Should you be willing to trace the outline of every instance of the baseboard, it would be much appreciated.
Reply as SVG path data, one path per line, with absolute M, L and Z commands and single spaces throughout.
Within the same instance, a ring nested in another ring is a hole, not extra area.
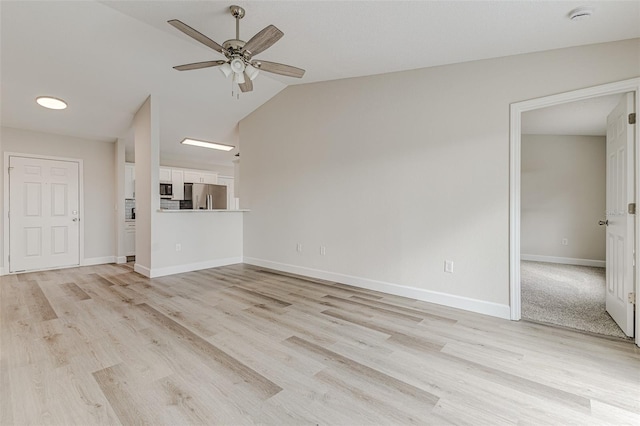
M 81 266 L 87 266 L 103 264 L 111 263 L 115 263 L 116 261 L 116 257 L 114 256 L 106 256 L 104 257 L 85 258 L 81 264 Z
M 148 269 L 140 266 L 141 271 L 138 270 L 139 265 L 134 265 L 134 270 L 150 278 L 154 278 L 199 270 L 235 264 L 244 262 L 242 257 L 232 257 L 230 258 L 216 259 L 207 261 L 157 268 Z
M 150 269 L 138 264 L 139 263 L 134 263 L 134 271 L 146 277 L 151 278 L 151 273 Z
M 116 263 L 119 264 L 127 263 L 127 256 L 120 256 L 116 257 Z
M 604 268 L 607 263 L 603 260 L 579 259 L 575 258 L 571 258 L 548 256 L 521 254 L 520 256 L 521 260 L 528 261 L 544 262 L 553 263 L 583 266 L 600 267 Z
M 469 311 L 506 319 L 510 319 L 510 306 L 454 295 L 406 286 L 359 277 L 285 264 L 256 258 L 244 257 L 244 263 L 308 277 L 341 283 L 367 289 L 428 302 Z
M 79 266 L 89 266 L 102 264 L 115 263 L 116 261 L 116 256 L 105 256 L 103 257 L 85 258 Z M 8 268 L 5 273 L 5 268 L 0 267 L 0 276 L 4 275 L 9 274 Z M 52 269 L 58 269 L 57 267 Z M 68 267 L 63 267 L 66 268 Z

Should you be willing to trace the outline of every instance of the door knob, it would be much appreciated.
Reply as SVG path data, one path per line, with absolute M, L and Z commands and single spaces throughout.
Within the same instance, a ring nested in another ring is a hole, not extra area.
M 602 226 L 603 225 L 608 226 L 609 222 L 608 220 L 601 220 L 597 223 Z
M 79 221 L 79 218 L 73 218 L 72 220 L 75 222 Z

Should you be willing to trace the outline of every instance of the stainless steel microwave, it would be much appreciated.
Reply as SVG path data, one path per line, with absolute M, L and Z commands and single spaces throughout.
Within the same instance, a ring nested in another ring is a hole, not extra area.
M 160 197 L 162 198 L 166 198 L 171 199 L 173 195 L 173 191 L 172 184 L 168 183 L 160 183 Z

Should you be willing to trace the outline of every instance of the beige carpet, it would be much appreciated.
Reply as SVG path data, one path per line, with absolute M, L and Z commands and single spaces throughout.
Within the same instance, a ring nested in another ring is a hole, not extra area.
M 605 310 L 605 269 L 601 268 L 537 262 L 521 261 L 521 286 L 522 318 L 535 321 L 559 325 L 594 333 L 617 337 L 626 338 L 622 331 Z

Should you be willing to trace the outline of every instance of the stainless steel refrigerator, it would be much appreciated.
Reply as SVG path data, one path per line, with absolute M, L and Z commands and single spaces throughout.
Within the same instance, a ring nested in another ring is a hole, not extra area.
M 227 209 L 227 185 L 204 184 L 194 183 L 192 184 L 185 184 L 184 188 L 185 190 L 185 201 L 191 201 L 191 208 L 196 210 L 203 209 Z

